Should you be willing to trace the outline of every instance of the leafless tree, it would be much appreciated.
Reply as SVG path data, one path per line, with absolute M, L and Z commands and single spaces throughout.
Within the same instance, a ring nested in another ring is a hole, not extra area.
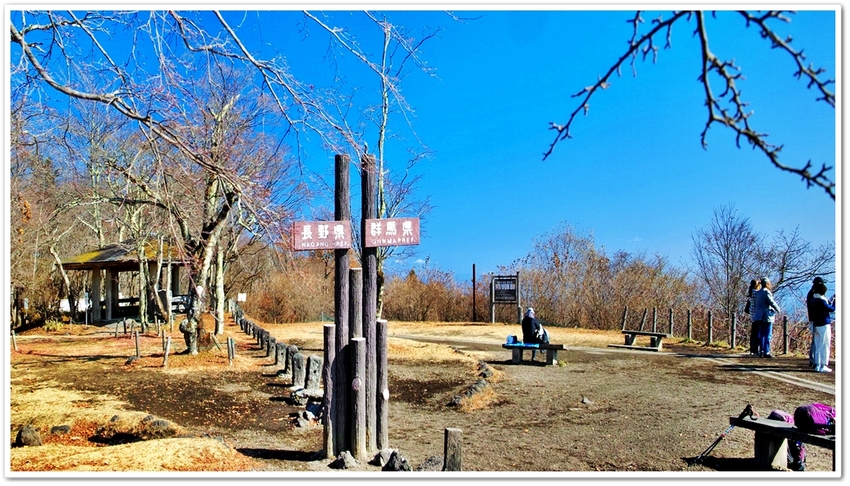
M 692 236 L 693 246 L 693 256 L 698 276 L 710 296 L 710 301 L 720 308 L 724 314 L 722 318 L 729 318 L 737 312 L 746 298 L 745 291 L 750 280 L 759 274 L 753 274 L 753 269 L 757 267 L 757 257 L 763 238 L 754 231 L 748 219 L 739 215 L 733 205 L 717 208 L 708 226 L 699 230 Z
M 597 81 L 572 95 L 581 100 L 564 123 L 550 122 L 550 129 L 555 131 L 556 135 L 543 156 L 544 160 L 551 155 L 559 142 L 571 137 L 570 130 L 577 116 L 588 113 L 591 98 L 600 91 L 610 88 L 613 75 L 620 75 L 624 66 L 630 66 L 635 73 L 637 59 L 657 58 L 661 47 L 670 49 L 673 25 L 692 23 L 693 32 L 700 42 L 701 70 L 698 74 L 698 79 L 704 89 L 706 120 L 701 136 L 701 143 L 705 149 L 707 133 L 712 126 L 721 125 L 734 132 L 738 148 L 744 142 L 765 155 L 773 166 L 780 170 L 800 176 L 808 187 L 815 186 L 822 188 L 831 198 L 835 200 L 835 183 L 831 174 L 833 167 L 825 162 L 818 167 L 809 160 L 804 164 L 791 165 L 779 157 L 783 146 L 768 142 L 766 133 L 760 132 L 751 121 L 752 112 L 737 83 L 744 75 L 734 59 L 722 60 L 711 51 L 706 16 L 717 14 L 698 10 L 672 12 L 651 20 L 647 31 L 641 29 L 645 22 L 642 12 L 637 11 L 629 22 L 632 26 L 632 34 L 626 50 L 604 74 L 599 76 Z M 825 68 L 818 68 L 808 62 L 803 50 L 793 47 L 791 37 L 779 35 L 776 23 L 788 23 L 793 12 L 781 11 L 738 12 L 733 15 L 738 15 L 747 27 L 758 29 L 762 38 L 768 41 L 770 48 L 786 53 L 796 65 L 795 77 L 804 81 L 808 87 L 816 92 L 816 102 L 823 102 L 835 108 L 834 79 L 827 78 Z M 712 88 L 712 79 L 718 79 L 724 90 L 717 94 Z

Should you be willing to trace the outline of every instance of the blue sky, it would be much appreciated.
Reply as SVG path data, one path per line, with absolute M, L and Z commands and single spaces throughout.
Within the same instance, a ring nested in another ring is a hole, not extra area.
M 699 141 L 707 117 L 698 77 L 700 66 L 693 22 L 679 24 L 673 31 L 672 48 L 661 50 L 656 63 L 638 61 L 636 78 L 627 67 L 611 87 L 592 98 L 589 115 L 578 119 L 572 130 L 573 138 L 560 143 L 552 156 L 543 162 L 542 155 L 553 138 L 548 122 L 564 123 L 578 101 L 570 95 L 595 82 L 623 53 L 630 35 L 631 11 L 569 11 L 551 12 L 484 11 L 455 13 L 477 19 L 455 23 L 439 12 L 404 12 L 390 17 L 409 25 L 441 25 L 445 30 L 426 44 L 424 56 L 438 77 L 410 76 L 401 87 L 407 100 L 415 109 L 414 129 L 434 155 L 420 167 L 424 175 L 420 191 L 431 196 L 435 208 L 423 223 L 424 238 L 417 249 L 419 258 L 430 257 L 430 265 L 453 272 L 459 281 L 471 278 L 473 263 L 481 276 L 528 254 L 534 240 L 564 222 L 594 235 L 597 244 L 610 252 L 621 250 L 664 255 L 674 264 L 689 265 L 693 232 L 708 224 L 718 206 L 733 204 L 758 232 L 769 235 L 799 227 L 802 237 L 818 245 L 836 240 L 836 203 L 820 188 L 807 189 L 797 177 L 773 168 L 765 156 L 744 145 L 739 150 L 731 133 L 716 125 L 709 133 L 707 151 Z M 795 67 L 788 56 L 771 49 L 755 29 L 746 29 L 735 13 L 723 12 L 709 22 L 711 48 L 720 58 L 734 58 L 747 78 L 739 83 L 754 112 L 752 123 L 774 143 L 784 145 L 782 156 L 788 164 L 836 164 L 836 110 L 823 103 L 815 103 L 815 93 L 793 77 Z M 800 11 L 779 32 L 793 35 L 793 47 L 804 48 L 810 63 L 827 68 L 827 77 L 835 78 L 835 14 L 831 11 Z M 395 268 L 413 266 L 412 260 Z M 647 22 L 658 14 L 646 13 Z
M 455 11 L 461 22 L 438 10 L 407 10 L 386 12 L 390 20 L 415 34 L 440 26 L 439 35 L 425 43 L 421 56 L 436 73 L 435 77 L 413 70 L 400 87 L 413 112 L 410 117 L 416 138 L 396 112 L 390 124 L 394 137 L 388 141 L 387 161 L 390 171 L 401 171 L 417 137 L 433 154 L 415 168 L 421 179 L 417 195 L 430 198 L 434 209 L 422 222 L 423 236 L 416 257 L 389 267 L 402 273 L 428 257 L 431 266 L 453 272 L 458 280 L 470 280 L 474 263 L 480 276 L 525 256 L 538 238 L 565 222 L 594 237 L 597 245 L 612 253 L 619 250 L 663 255 L 676 265 L 689 265 L 693 232 L 709 223 L 716 208 L 733 204 L 758 232 L 769 236 L 798 227 L 802 237 L 818 245 L 837 241 L 836 203 L 819 188 L 808 188 L 796 177 L 772 167 L 766 157 L 745 145 L 737 149 L 731 132 L 715 125 L 709 133 L 707 151 L 699 141 L 707 117 L 698 77 L 700 62 L 693 21 L 674 26 L 671 49 L 661 49 L 657 62 L 637 60 L 636 77 L 627 65 L 609 88 L 594 95 L 588 116 L 580 116 L 571 129 L 573 138 L 561 142 L 545 162 L 542 156 L 554 138 L 548 122 L 564 123 L 579 101 L 570 95 L 595 82 L 625 51 L 631 31 L 632 10 L 567 10 L 569 6 L 552 6 L 554 10 L 534 11 L 504 10 Z M 754 28 L 747 29 L 737 14 L 726 11 L 709 20 L 710 47 L 721 59 L 734 59 L 746 77 L 738 82 L 753 112 L 752 123 L 774 143 L 783 145 L 782 158 L 790 165 L 836 163 L 836 110 L 816 100 L 816 93 L 792 75 L 796 69 L 789 56 L 769 47 Z M 257 57 L 270 56 L 273 48 L 284 56 L 294 75 L 304 82 L 327 87 L 338 74 L 347 88 L 358 87 L 355 100 L 361 107 L 374 102 L 377 78 L 354 59 L 338 50 L 336 58 L 329 55 L 327 35 L 298 12 L 242 12 L 232 5 L 226 17 L 251 49 L 266 45 Z M 799 11 L 789 24 L 776 27 L 781 34 L 793 36 L 793 47 L 804 48 L 809 61 L 836 78 L 835 11 Z M 381 37 L 373 22 L 356 10 L 313 12 L 356 35 L 365 53 L 378 55 Z M 332 182 L 333 154 L 322 148 L 317 137 L 305 134 L 303 160 L 308 169 Z M 352 185 L 357 205 L 359 180 L 353 172 Z M 372 129 L 365 136 L 373 150 L 377 143 Z M 646 12 L 647 23 L 661 12 Z M 308 209 L 301 219 L 314 220 Z

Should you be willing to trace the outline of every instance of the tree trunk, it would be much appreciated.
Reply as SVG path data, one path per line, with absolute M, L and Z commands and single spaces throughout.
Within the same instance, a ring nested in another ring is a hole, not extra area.
M 215 316 L 215 328 L 214 333 L 221 336 L 224 332 L 225 299 L 224 284 L 224 249 L 219 243 L 217 244 L 215 274 L 215 304 L 214 308 Z

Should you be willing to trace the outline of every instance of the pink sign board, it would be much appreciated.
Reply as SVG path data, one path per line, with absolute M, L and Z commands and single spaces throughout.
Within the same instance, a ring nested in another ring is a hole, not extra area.
M 420 240 L 420 233 L 419 218 L 403 218 L 369 219 L 365 220 L 365 247 L 399 246 L 410 245 L 418 245 Z
M 294 222 L 292 225 L 291 235 L 292 241 L 292 250 L 296 251 L 303 250 L 314 250 L 347 249 L 351 248 L 351 230 L 349 221 L 309 221 L 307 222 Z

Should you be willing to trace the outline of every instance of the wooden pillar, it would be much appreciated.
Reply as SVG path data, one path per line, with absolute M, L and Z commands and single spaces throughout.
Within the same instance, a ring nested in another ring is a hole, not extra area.
M 111 269 L 106 269 L 106 278 L 105 287 L 106 291 L 105 302 L 105 319 L 110 321 L 113 317 L 113 311 L 116 306 L 117 308 L 118 294 L 118 273 Z
M 103 319 L 101 311 L 102 289 L 102 272 L 101 268 L 97 267 L 92 270 L 92 285 L 91 289 L 92 309 L 92 321 L 99 321 Z
M 462 452 L 461 448 L 462 430 L 457 428 L 445 428 L 444 443 L 444 471 L 462 471 Z
M 377 247 L 367 247 L 367 237 L 370 233 L 366 220 L 377 218 L 376 201 L 376 168 L 374 155 L 364 155 L 362 159 L 361 176 L 362 217 L 361 226 L 363 277 L 362 322 L 363 334 L 366 344 L 365 386 L 366 396 L 366 418 L 367 448 L 372 451 L 376 446 L 375 428 L 376 418 L 376 403 L 375 399 L 376 379 L 375 345 L 377 294 Z
M 689 341 L 692 340 L 692 313 L 691 309 L 687 309 L 687 338 Z
M 366 419 L 367 397 L 367 389 L 365 389 L 365 381 L 367 352 L 365 338 L 353 338 L 351 342 L 354 374 L 350 386 L 352 393 L 352 405 L 353 413 L 351 453 L 357 462 L 367 460 L 368 450 L 367 442 L 368 428 Z
M 334 299 L 335 340 L 336 353 L 332 371 L 334 383 L 350 383 L 351 374 L 347 367 L 349 350 L 349 267 L 349 249 L 334 249 L 335 264 L 334 269 L 335 285 Z M 350 158 L 346 155 L 336 154 L 335 159 L 335 221 L 351 221 L 350 199 Z M 345 423 L 349 407 L 347 403 L 350 392 L 347 386 L 335 387 L 332 410 L 336 423 Z M 334 443 L 341 446 L 348 443 L 347 432 L 345 428 L 337 428 L 334 433 L 340 435 L 339 440 Z
M 474 263 L 472 266 L 472 322 L 477 322 L 476 303 L 476 266 Z
M 349 271 L 349 296 L 350 300 L 349 307 L 349 338 L 363 337 L 362 314 L 362 281 L 363 275 L 362 268 L 351 268 Z
M 388 377 L 387 351 L 388 345 L 388 321 L 383 319 L 377 320 L 376 333 L 376 349 L 377 353 L 376 382 L 377 405 L 376 412 L 376 449 L 369 452 L 376 452 L 384 449 L 389 448 L 388 431 L 388 416 L 389 400 Z
M 322 406 L 322 414 L 324 418 L 323 441 L 323 449 L 326 458 L 333 458 L 337 456 L 343 444 L 340 442 L 341 438 L 334 432 L 337 425 L 337 418 L 333 404 L 334 393 L 335 389 L 333 376 L 332 372 L 336 355 L 335 336 L 335 324 L 326 324 L 323 329 L 324 355 L 324 361 L 322 373 L 323 387 L 324 392 Z

